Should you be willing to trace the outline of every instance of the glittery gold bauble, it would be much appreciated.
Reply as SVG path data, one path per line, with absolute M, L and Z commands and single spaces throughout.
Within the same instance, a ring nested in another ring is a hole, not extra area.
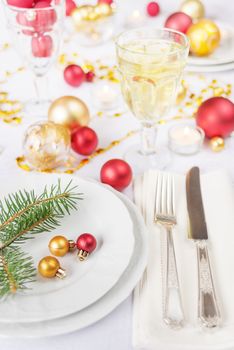
M 190 50 L 192 54 L 199 56 L 206 56 L 212 53 L 218 46 L 221 38 L 219 29 L 216 24 L 212 21 L 207 19 L 203 19 L 190 26 L 187 32 L 187 36 L 189 37 L 190 43 Z
M 211 149 L 215 152 L 219 152 L 223 150 L 225 146 L 225 143 L 223 138 L 219 137 L 213 137 L 210 141 L 210 145 Z
M 86 105 L 83 101 L 78 98 L 74 96 L 64 96 L 55 100 L 51 105 L 49 109 L 48 115 L 48 119 L 53 122 L 59 124 L 72 128 L 78 125 L 82 126 L 86 126 L 89 122 L 90 118 L 89 111 Z
M 190 16 L 193 20 L 197 20 L 203 18 L 205 15 L 205 9 L 203 3 L 199 0 L 185 0 L 182 4 L 180 10 Z
M 176 101 L 177 104 L 180 104 L 185 98 L 187 94 L 187 87 L 185 82 L 183 81 L 182 81 L 178 90 Z
M 61 268 L 59 261 L 54 257 L 50 256 L 45 256 L 47 257 L 42 258 L 39 263 L 38 266 L 38 270 L 40 274 L 44 277 L 48 278 L 52 278 L 56 276 L 56 277 L 63 278 L 66 276 L 65 270 Z
M 98 4 L 97 4 L 95 8 L 95 11 L 100 17 L 105 16 L 103 17 L 112 15 L 113 11 L 111 6 L 105 3 L 100 3 Z
M 59 125 L 52 122 L 40 122 L 30 126 L 27 130 L 25 135 L 23 144 L 24 150 L 24 154 L 28 162 L 34 167 L 39 170 L 49 170 L 55 168 L 64 164 L 66 160 L 70 150 L 70 132 L 68 128 L 62 125 Z
M 75 246 L 75 242 L 67 239 L 66 237 L 62 236 L 56 236 L 52 238 L 49 243 L 49 249 L 52 254 L 56 256 L 60 256 L 61 257 L 68 253 L 68 251 L 74 248 Z

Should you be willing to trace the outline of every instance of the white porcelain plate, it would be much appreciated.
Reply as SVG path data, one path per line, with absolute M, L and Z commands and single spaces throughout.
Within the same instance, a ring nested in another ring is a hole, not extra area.
M 201 57 L 189 56 L 188 63 L 188 65 L 198 66 L 209 65 L 209 66 L 213 65 L 224 64 L 234 62 L 234 27 L 233 27 L 226 23 L 220 22 L 217 21 L 217 25 L 219 26 L 221 33 L 221 42 L 219 47 L 210 55 L 206 57 Z
M 70 239 L 76 239 L 82 232 L 89 232 L 95 235 L 98 243 L 96 251 L 92 253 L 87 261 L 81 262 L 77 260 L 76 252 L 67 254 L 65 257 L 59 258 L 61 265 L 67 272 L 67 277 L 62 280 L 57 278 L 47 279 L 37 275 L 37 281 L 31 284 L 32 289 L 23 294 L 14 296 L 0 302 L 0 322 L 34 322 L 43 321 L 65 316 L 83 309 L 96 301 L 112 288 L 118 280 L 128 265 L 132 254 L 134 245 L 133 226 L 131 218 L 127 209 L 120 199 L 113 193 L 99 184 L 90 182 L 73 176 L 73 185 L 78 185 L 78 191 L 83 193 L 83 200 L 79 202 L 79 209 L 63 219 L 59 228 L 50 233 L 43 233 L 24 244 L 22 248 L 33 257 L 36 265 L 43 256 L 50 255 L 48 248 L 48 242 L 55 235 L 64 235 Z M 1 188 L 1 197 L 20 189 L 33 189 L 40 194 L 45 185 L 55 184 L 60 177 L 63 187 L 67 185 L 72 177 L 67 175 L 43 174 L 28 174 L 27 176 L 17 175 L 17 184 L 14 178 L 3 182 L 5 186 Z
M 43 322 L 23 323 L 0 323 L 0 337 L 12 337 L 13 333 L 15 337 L 32 338 L 37 337 L 52 336 L 59 335 L 78 330 L 90 325 L 104 317 L 122 302 L 130 294 L 142 275 L 146 265 L 148 252 L 147 232 L 142 218 L 133 203 L 124 195 L 114 192 L 122 201 L 126 207 L 131 217 L 133 223 L 134 247 L 131 258 L 127 267 L 115 285 L 102 297 L 98 301 L 79 312 L 73 313 L 66 317 L 59 318 Z M 110 188 L 109 190 L 113 192 Z

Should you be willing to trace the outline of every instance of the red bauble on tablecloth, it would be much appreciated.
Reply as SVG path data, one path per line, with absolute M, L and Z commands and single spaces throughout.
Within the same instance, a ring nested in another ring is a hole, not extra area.
M 98 144 L 98 138 L 96 132 L 92 129 L 88 127 L 84 126 L 73 130 L 72 132 L 71 139 L 71 145 L 73 150 L 78 153 L 82 155 L 88 155 L 92 154 L 95 150 Z
M 67 66 L 64 71 L 64 78 L 66 82 L 70 85 L 74 87 L 77 87 L 81 85 L 86 79 L 85 74 L 83 70 L 79 65 L 73 64 L 68 66 Z
M 183 33 L 186 33 L 188 29 L 192 24 L 192 18 L 186 14 L 182 12 L 178 12 L 171 14 L 167 19 L 164 26 L 167 28 L 173 29 L 179 31 Z
M 197 125 L 203 129 L 207 138 L 212 138 L 216 136 L 227 137 L 234 129 L 234 105 L 229 99 L 222 97 L 213 97 L 203 102 L 199 108 L 196 115 L 196 119 Z
M 34 0 L 7 0 L 8 5 L 16 7 L 25 8 L 32 8 L 33 6 Z
M 121 159 L 111 159 L 104 164 L 101 169 L 101 175 L 100 173 L 101 182 L 107 184 L 111 186 L 117 190 L 121 191 L 129 185 L 132 179 L 132 172 L 131 168 L 128 163 Z
M 66 16 L 70 16 L 73 10 L 77 7 L 75 2 L 72 0 L 66 0 Z
M 154 17 L 158 15 L 160 11 L 160 8 L 158 3 L 153 1 L 149 3 L 148 4 L 146 10 L 147 10 L 147 14 L 152 17 Z

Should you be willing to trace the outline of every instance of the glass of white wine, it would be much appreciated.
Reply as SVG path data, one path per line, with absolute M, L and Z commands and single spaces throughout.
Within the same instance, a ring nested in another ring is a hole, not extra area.
M 165 116 L 173 105 L 175 100 L 177 91 L 187 59 L 189 51 L 189 43 L 187 38 L 184 34 L 168 29 L 158 29 L 144 28 L 142 29 L 135 29 L 124 32 L 117 37 L 116 42 L 116 46 L 118 66 L 121 76 L 121 85 L 122 93 L 127 104 L 134 115 L 140 122 L 142 127 L 141 136 L 141 144 L 129 150 L 126 155 L 126 160 L 132 164 L 136 172 L 140 172 L 150 168 L 164 169 L 170 161 L 170 154 L 167 148 L 156 147 L 157 125 L 161 118 Z

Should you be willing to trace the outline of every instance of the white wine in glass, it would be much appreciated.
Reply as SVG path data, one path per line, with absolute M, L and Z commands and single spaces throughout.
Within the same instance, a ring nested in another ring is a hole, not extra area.
M 160 148 L 156 149 L 156 127 L 159 120 L 168 113 L 174 103 L 177 91 L 186 62 L 189 48 L 188 41 L 185 35 L 168 29 L 155 29 L 138 29 L 125 32 L 118 37 L 116 43 L 118 64 L 121 75 L 121 85 L 124 98 L 130 109 L 136 118 L 141 122 L 142 128 L 142 145 L 129 152 L 126 157 L 132 163 L 134 168 L 139 171 L 151 168 L 164 168 L 169 160 L 168 151 L 163 150 L 163 154 L 160 154 Z

